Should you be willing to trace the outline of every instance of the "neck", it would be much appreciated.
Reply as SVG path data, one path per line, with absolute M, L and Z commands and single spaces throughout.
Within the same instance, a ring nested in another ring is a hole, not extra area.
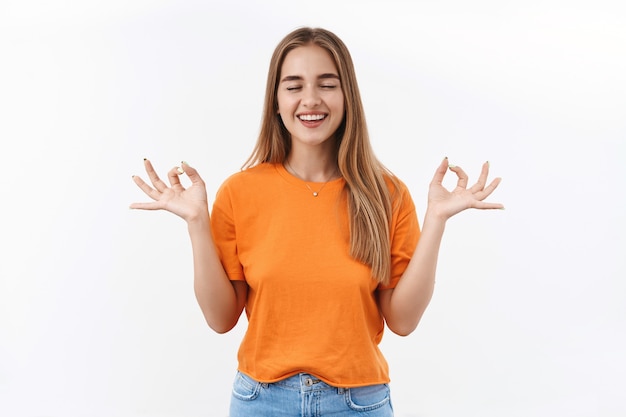
M 290 154 L 286 159 L 284 165 L 287 170 L 293 175 L 307 182 L 327 182 L 340 176 L 335 158 L 321 158 L 317 159 L 311 158 L 295 158 L 293 154 Z

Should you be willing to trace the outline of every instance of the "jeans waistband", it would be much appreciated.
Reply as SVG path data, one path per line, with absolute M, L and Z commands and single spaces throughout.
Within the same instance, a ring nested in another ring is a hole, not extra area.
M 327 384 L 315 376 L 307 373 L 300 373 L 274 383 L 271 385 L 281 386 L 287 389 L 295 390 L 304 392 L 308 391 L 339 390 L 341 394 L 345 389 L 335 387 Z

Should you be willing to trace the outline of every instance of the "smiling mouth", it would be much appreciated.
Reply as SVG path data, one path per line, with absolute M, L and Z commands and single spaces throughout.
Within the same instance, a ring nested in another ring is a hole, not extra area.
M 302 121 L 318 121 L 322 120 L 326 118 L 326 114 L 305 114 L 301 115 L 296 116 Z

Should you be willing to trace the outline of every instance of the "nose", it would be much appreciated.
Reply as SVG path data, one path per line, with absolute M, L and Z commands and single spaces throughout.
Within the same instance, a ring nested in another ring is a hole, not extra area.
M 308 85 L 303 88 L 302 104 L 307 107 L 314 107 L 320 104 L 321 100 L 319 93 L 315 85 Z

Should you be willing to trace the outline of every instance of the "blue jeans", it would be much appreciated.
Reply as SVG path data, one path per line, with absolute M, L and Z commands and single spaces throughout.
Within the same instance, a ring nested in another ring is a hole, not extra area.
M 393 410 L 390 398 L 390 391 L 388 385 L 384 384 L 355 388 L 339 388 L 328 385 L 310 374 L 302 373 L 274 383 L 259 383 L 241 372 L 237 372 L 232 391 L 230 410 L 230 417 L 324 417 L 328 416 L 337 417 L 359 416 L 376 417 L 393 417 Z

